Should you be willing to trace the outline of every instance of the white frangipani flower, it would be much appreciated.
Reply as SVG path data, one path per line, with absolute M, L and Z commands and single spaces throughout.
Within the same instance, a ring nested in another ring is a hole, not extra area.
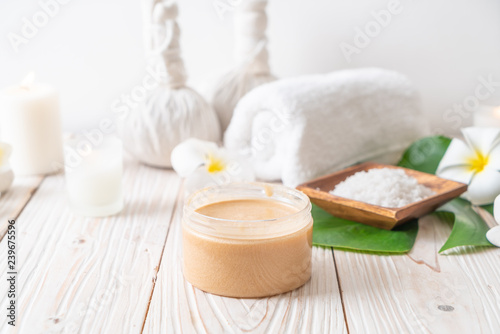
M 232 182 L 253 181 L 255 178 L 249 163 L 247 163 L 238 156 L 214 143 L 193 138 L 191 138 L 175 146 L 171 154 L 171 161 L 173 169 L 182 177 L 186 177 L 185 186 L 187 193 L 212 185 L 222 184 Z
M 11 152 L 11 146 L 6 143 L 0 142 L 0 193 L 5 192 L 11 185 L 14 179 L 14 175 L 11 168 L 9 163 L 9 159 Z
M 494 245 L 498 247 L 500 247 L 500 195 L 498 196 L 497 196 L 494 202 L 494 217 L 498 225 L 494 227 L 491 228 L 486 234 L 486 236 L 489 242 Z
M 500 194 L 500 129 L 494 128 L 486 128 L 470 127 L 462 129 L 462 131 L 465 141 L 458 139 L 453 139 L 449 146 L 438 167 L 436 174 L 441 177 L 468 184 L 468 190 L 463 196 L 474 204 L 479 205 L 490 204 L 495 200 L 496 196 Z

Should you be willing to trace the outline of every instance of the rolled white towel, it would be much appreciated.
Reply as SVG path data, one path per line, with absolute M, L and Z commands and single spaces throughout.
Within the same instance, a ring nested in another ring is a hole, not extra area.
M 282 180 L 287 186 L 294 186 L 314 178 L 366 160 L 380 160 L 384 157 L 392 157 L 393 162 L 411 142 L 429 133 L 428 124 L 419 106 L 419 101 L 414 87 L 406 77 L 397 72 L 375 68 L 338 71 L 323 75 L 313 75 L 280 80 L 257 87 L 242 98 L 235 108 L 234 115 L 225 134 L 224 143 L 227 148 L 238 151 L 251 160 L 257 177 L 264 180 Z

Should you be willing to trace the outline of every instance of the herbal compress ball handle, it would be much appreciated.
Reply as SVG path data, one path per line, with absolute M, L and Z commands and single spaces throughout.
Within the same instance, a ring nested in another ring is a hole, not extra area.
M 242 0 L 240 4 L 236 6 L 236 10 L 234 18 L 235 44 L 235 56 L 238 66 L 221 78 L 217 84 L 213 97 L 213 105 L 221 122 L 222 130 L 225 130 L 230 123 L 234 109 L 239 100 L 248 92 L 259 85 L 272 81 L 276 79 L 270 72 L 268 56 L 266 31 L 267 25 L 267 17 L 266 12 L 267 0 Z
M 247 1 L 242 2 L 237 8 L 235 12 L 234 21 L 235 49 L 235 57 L 238 63 L 243 64 L 248 64 L 248 71 L 254 74 L 266 75 L 270 75 L 270 70 L 268 60 L 267 39 L 266 35 L 267 21 L 266 9 L 267 1 L 263 0 L 257 1 L 253 0 Z
M 176 19 L 178 15 L 178 8 L 175 1 L 147 0 L 145 6 L 145 20 L 149 20 L 145 24 L 145 39 L 146 55 L 149 61 L 153 63 L 161 62 L 164 66 L 166 73 L 165 83 L 171 88 L 176 88 L 185 86 L 187 78 L 184 63 L 181 56 L 180 47 L 180 29 Z

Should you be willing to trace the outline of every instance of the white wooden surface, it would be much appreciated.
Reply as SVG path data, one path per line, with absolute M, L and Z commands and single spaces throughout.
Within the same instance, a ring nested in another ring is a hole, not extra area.
M 39 178 L 18 178 L 14 187 L 0 198 L 0 232 L 4 233 L 8 218 L 17 218 L 18 288 L 18 325 L 14 330 L 3 320 L 0 324 L 1 333 L 305 333 L 498 333 L 500 328 L 500 250 L 491 248 L 478 251 L 463 249 L 453 255 L 443 256 L 436 253 L 450 232 L 449 225 L 430 217 L 423 219 L 414 249 L 410 254 L 401 256 L 380 256 L 318 248 L 313 249 L 313 277 L 304 287 L 283 295 L 261 299 L 236 299 L 214 296 L 197 290 L 184 280 L 181 272 L 180 223 L 183 194 L 180 180 L 172 171 L 155 169 L 130 163 L 125 170 L 126 209 L 114 218 L 94 219 L 74 216 L 67 206 L 62 175 Z M 0 270 L 7 273 L 6 242 L 4 238 L 0 244 Z M 0 308 L 5 310 L 7 302 L 5 277 L 0 280 Z
M 434 217 L 428 216 L 420 220 L 419 235 L 411 253 L 404 256 L 382 256 L 370 255 L 353 252 L 334 252 L 342 290 L 347 322 L 352 333 L 500 333 L 500 252 L 497 248 L 472 251 L 465 249 L 454 255 L 438 255 L 437 251 L 449 235 L 451 228 Z
M 48 176 L 17 220 L 18 283 L 19 295 L 18 301 L 19 333 L 139 333 L 143 325 L 166 236 L 178 191 L 180 180 L 172 173 L 137 165 L 129 165 L 125 172 L 124 180 L 127 208 L 119 215 L 111 218 L 95 219 L 74 216 L 69 210 L 65 198 L 63 176 Z M 7 299 L 3 293 L 6 289 L 3 283 L 1 309 L 5 310 Z M 0 267 L 6 273 L 6 256 L 0 256 Z M 2 321 L 0 330 L 5 331 L 6 323 Z M 3 245 L 1 254 L 6 254 L 6 249 Z
M 0 240 L 5 235 L 8 224 L 8 220 L 17 218 L 24 207 L 43 180 L 43 177 L 35 177 L 16 178 L 10 189 L 0 196 Z
M 156 283 L 144 329 L 144 333 L 243 333 L 247 332 L 268 333 L 345 333 L 346 329 L 331 250 L 315 248 L 313 254 L 313 268 L 312 279 L 304 286 L 292 292 L 269 298 L 255 299 L 240 299 L 226 298 L 205 293 L 193 287 L 183 279 L 181 268 L 181 216 L 182 202 L 179 201 L 166 244 L 162 264 Z

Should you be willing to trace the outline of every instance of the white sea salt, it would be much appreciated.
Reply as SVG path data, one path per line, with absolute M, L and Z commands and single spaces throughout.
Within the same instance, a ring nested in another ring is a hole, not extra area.
M 395 208 L 402 207 L 421 200 L 435 194 L 435 192 L 429 188 L 418 183 L 417 179 L 406 174 L 403 169 L 381 168 L 374 168 L 367 171 L 360 171 L 340 182 L 330 193 L 334 195 L 376 205 Z

